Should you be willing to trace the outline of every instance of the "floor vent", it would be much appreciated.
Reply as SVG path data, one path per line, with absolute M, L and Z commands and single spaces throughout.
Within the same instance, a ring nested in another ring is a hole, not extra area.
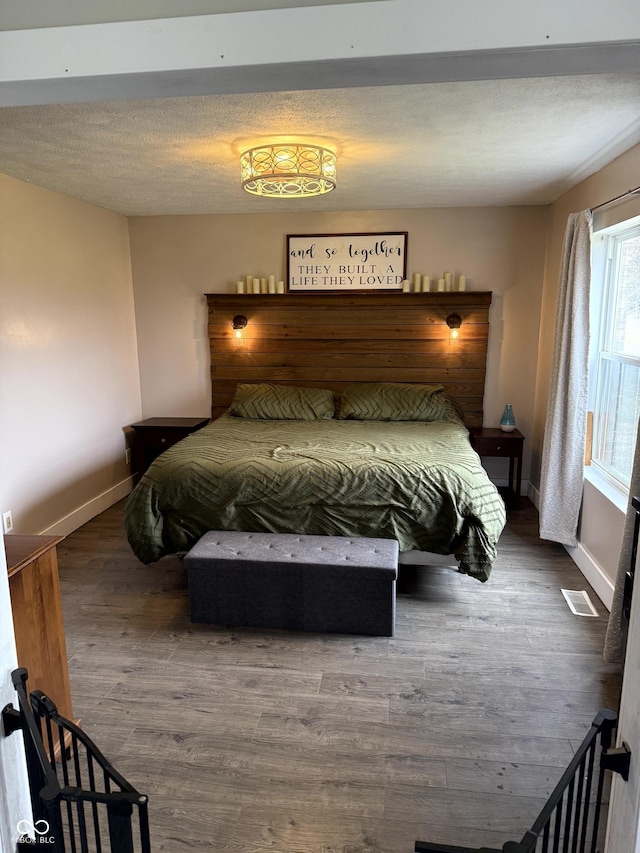
M 599 615 L 591 601 L 587 592 L 583 590 L 579 591 L 574 590 L 560 589 L 572 613 L 579 616 L 597 617 Z

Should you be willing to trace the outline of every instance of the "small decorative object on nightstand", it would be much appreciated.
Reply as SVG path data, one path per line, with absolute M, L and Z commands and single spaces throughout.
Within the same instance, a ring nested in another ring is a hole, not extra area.
M 515 417 L 513 413 L 512 404 L 506 404 L 500 423 L 500 429 L 504 432 L 510 432 L 514 430 L 516 425 Z
M 202 428 L 209 422 L 209 418 L 154 417 L 130 425 L 134 432 L 132 448 L 132 469 L 135 476 L 140 477 L 160 454 L 188 435 Z
M 521 489 L 522 463 L 524 436 L 515 428 L 506 433 L 501 429 L 478 427 L 471 427 L 470 432 L 470 440 L 473 447 L 480 456 L 491 457 L 503 457 L 509 459 L 509 483 L 507 497 L 513 503 L 519 498 Z

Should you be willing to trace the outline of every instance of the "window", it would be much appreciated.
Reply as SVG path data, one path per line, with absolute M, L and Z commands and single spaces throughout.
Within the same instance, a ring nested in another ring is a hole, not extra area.
M 592 462 L 624 489 L 629 488 L 640 410 L 640 223 L 633 225 L 627 224 L 599 232 L 599 245 L 594 252 L 593 277 L 594 284 L 593 307 L 598 313 L 594 339 L 597 349 L 592 364 L 595 375 L 592 397 L 594 415 L 593 430 Z

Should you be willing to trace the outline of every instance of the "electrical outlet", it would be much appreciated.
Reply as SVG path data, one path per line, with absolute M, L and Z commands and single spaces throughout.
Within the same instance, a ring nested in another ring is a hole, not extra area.
M 127 465 L 131 465 L 131 450 L 130 448 L 126 448 L 125 453 L 125 461 Z
M 4 534 L 10 534 L 13 530 L 13 526 L 12 515 L 11 511 L 7 511 L 2 514 L 3 530 Z

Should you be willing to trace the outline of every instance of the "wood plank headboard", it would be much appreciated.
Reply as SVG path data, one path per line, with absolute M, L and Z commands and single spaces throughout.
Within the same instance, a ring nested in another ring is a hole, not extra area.
M 469 427 L 482 425 L 488 330 L 488 316 L 492 293 L 486 292 L 403 293 L 395 291 L 370 293 L 248 294 L 207 294 L 211 356 L 212 417 L 219 417 L 230 405 L 237 384 L 262 382 L 329 388 L 339 396 L 348 384 L 372 381 L 442 383 L 446 393 L 459 404 Z M 232 318 L 240 313 L 248 319 L 243 341 L 237 341 L 232 328 Z M 458 338 L 453 340 L 445 320 L 450 313 L 460 314 L 463 322 Z

